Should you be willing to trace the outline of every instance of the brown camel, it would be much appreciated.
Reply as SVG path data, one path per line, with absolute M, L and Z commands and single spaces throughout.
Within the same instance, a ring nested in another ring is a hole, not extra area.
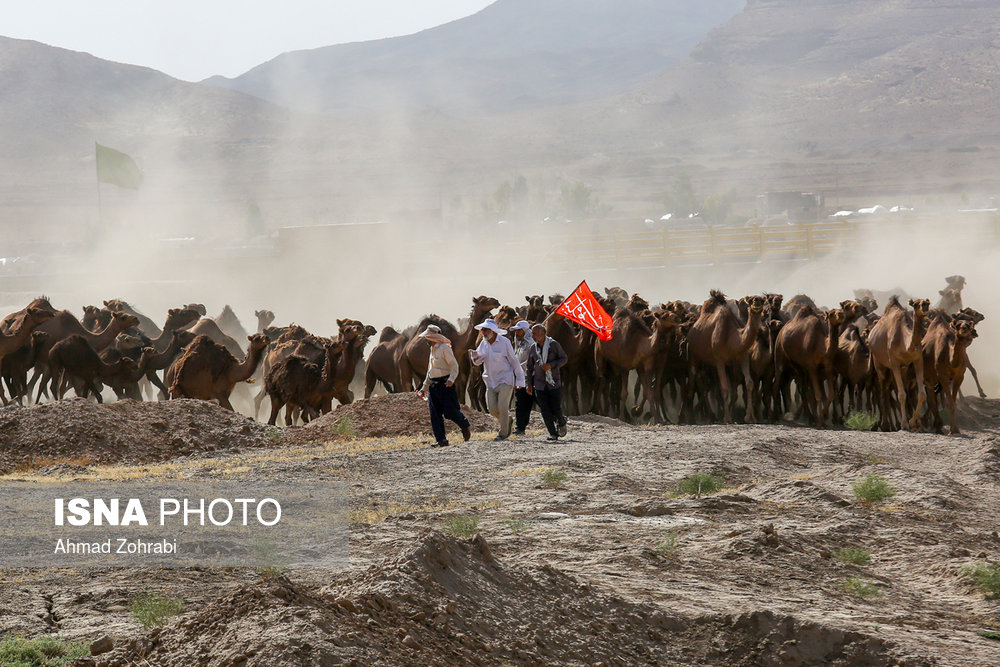
M 967 365 L 967 349 L 975 337 L 974 325 L 970 321 L 958 319 L 949 322 L 945 317 L 933 318 L 922 343 L 922 352 L 924 360 L 924 377 L 928 398 L 928 411 L 938 432 L 943 432 L 943 425 L 938 407 L 936 390 L 938 386 L 946 401 L 950 416 L 950 435 L 960 434 L 956 419 L 956 402 L 959 390 L 962 383 Z
M 23 405 L 23 397 L 27 389 L 27 373 L 34 365 L 39 349 L 48 337 L 47 333 L 40 331 L 32 331 L 29 343 L 6 355 L 0 361 L 0 371 L 7 386 L 11 399 Z
M 142 401 L 142 392 L 139 385 L 140 380 L 146 378 L 150 362 L 158 354 L 154 348 L 142 345 L 140 338 L 140 344 L 124 349 L 117 342 L 115 347 L 109 347 L 100 353 L 101 361 L 106 364 L 114 364 L 119 358 L 126 357 L 132 359 L 135 364 L 134 368 L 128 369 L 107 378 L 105 383 L 113 390 L 119 400 L 127 398 L 138 401 Z
M 36 399 L 37 403 L 51 378 L 48 365 L 49 352 L 55 344 L 71 335 L 81 335 L 95 351 L 99 352 L 112 344 L 119 333 L 138 325 L 138 317 L 121 312 L 114 312 L 110 323 L 103 331 L 96 333 L 86 330 L 72 313 L 64 310 L 56 313 L 54 317 L 40 325 L 39 330 L 49 333 L 49 337 L 42 345 L 37 356 L 34 374 L 28 387 L 33 390 L 34 384 L 40 380 Z
M 964 307 L 955 315 L 956 319 L 964 319 L 972 323 L 974 327 L 984 320 L 985 316 L 981 313 L 969 307 Z M 977 371 L 970 361 L 967 357 L 966 362 L 967 368 L 972 376 L 977 388 L 980 398 L 988 398 L 980 383 Z M 973 337 L 977 337 L 978 335 L 973 328 Z
M 78 396 L 85 398 L 92 392 L 98 403 L 102 403 L 101 389 L 97 385 L 97 380 L 111 378 L 123 372 L 135 372 L 135 361 L 125 356 L 119 356 L 117 361 L 109 364 L 102 361 L 98 353 L 84 336 L 72 334 L 57 342 L 50 350 L 48 360 L 52 380 L 50 389 L 54 399 L 60 399 L 64 397 L 63 373 L 67 384 L 73 387 Z
M 414 332 L 414 336 L 406 344 L 400 367 L 400 375 L 403 391 L 413 391 L 415 380 L 418 385 L 426 375 L 430 349 L 426 339 L 419 336 L 428 324 L 436 324 L 442 328 L 442 334 L 449 338 L 456 357 L 462 370 L 455 385 L 460 401 L 464 401 L 468 380 L 470 364 L 467 357 L 467 352 L 480 333 L 474 327 L 487 319 L 492 311 L 500 307 L 500 302 L 492 297 L 480 296 L 474 298 L 469 320 L 464 331 L 460 332 L 448 323 L 434 316 L 430 316 L 422 321 Z
M 245 339 L 250 335 L 245 330 L 235 313 L 227 303 L 220 314 L 214 318 L 215 322 L 224 333 L 231 338 L 237 341 Z
M 725 294 L 712 289 L 709 298 L 702 306 L 700 315 L 688 332 L 688 347 L 692 368 L 692 378 L 703 366 L 715 370 L 721 394 L 723 421 L 732 422 L 732 404 L 733 396 L 727 371 L 729 364 L 738 364 L 743 372 L 745 386 L 750 386 L 749 354 L 756 341 L 765 301 L 761 296 L 749 296 L 748 320 L 741 329 L 737 317 L 727 306 Z M 753 401 L 747 397 L 745 420 L 750 423 L 755 420 Z M 690 382 L 685 402 L 689 409 L 693 402 L 693 389 Z
M 95 333 L 104 329 L 110 322 L 112 315 L 112 311 L 107 308 L 100 308 L 96 306 L 89 305 L 83 307 L 84 315 L 80 323 L 88 330 Z
M 378 342 L 366 362 L 365 369 L 365 398 L 370 398 L 377 383 L 381 382 L 388 393 L 396 393 L 402 390 L 402 382 L 399 375 L 399 367 L 408 338 L 391 327 L 387 326 L 382 331 Z
M 833 362 L 834 373 L 839 383 L 835 400 L 835 419 L 838 412 L 845 414 L 844 404 L 845 392 L 847 397 L 846 415 L 864 409 L 862 394 L 870 386 L 870 354 L 867 343 L 858 327 L 854 323 L 844 327 Z
M 237 340 L 227 334 L 222 330 L 217 322 L 211 318 L 203 317 L 186 328 L 196 335 L 206 335 L 213 341 L 224 346 L 233 356 L 238 357 L 243 356 L 243 350 Z M 186 306 L 186 308 L 191 308 L 191 306 Z
M 0 321 L 0 332 L 5 333 L 10 333 L 18 326 L 22 323 L 27 313 L 32 309 L 43 310 L 55 315 L 57 311 L 54 309 L 46 296 L 41 296 L 33 300 L 24 308 L 9 314 Z
M 901 421 L 910 431 L 920 427 L 922 413 L 926 400 L 924 384 L 920 379 L 924 377 L 922 343 L 924 332 L 924 323 L 929 311 L 929 300 L 909 299 L 913 312 L 903 309 L 897 297 L 891 297 L 883 314 L 870 331 L 868 341 L 873 367 L 875 371 L 882 415 L 881 426 L 883 430 L 890 430 L 889 382 L 891 377 L 895 384 Z M 916 407 L 911 417 L 907 407 L 907 375 L 913 367 L 916 391 Z
M 176 365 L 176 371 L 169 389 L 171 398 L 195 398 L 205 400 L 217 400 L 222 407 L 233 410 L 229 397 L 235 385 L 250 378 L 257 366 L 269 341 L 264 334 L 255 334 L 248 337 L 249 345 L 248 352 L 242 361 L 238 361 L 226 347 L 215 342 L 206 335 L 202 334 L 197 336 L 178 361 Z
M 803 305 L 781 329 L 776 340 L 775 355 L 775 401 L 783 398 L 786 411 L 790 406 L 789 382 L 795 379 L 804 400 L 803 404 L 818 428 L 824 428 L 833 393 L 833 361 L 839 345 L 840 328 L 846 317 L 842 308 L 823 313 L 808 305 Z
M 50 311 L 35 307 L 29 307 L 25 312 L 19 322 L 12 324 L 12 331 L 8 333 L 0 332 L 0 364 L 7 355 L 15 353 L 23 347 L 27 347 L 30 341 L 35 342 L 39 349 L 45 346 L 52 334 L 47 334 L 46 338 L 37 338 L 32 341 L 32 334 L 35 329 L 51 320 L 53 315 Z M 0 384 L 0 398 L 5 406 L 9 403 Z M 37 349 L 35 355 L 37 359 Z
M 137 326 L 142 333 L 151 339 L 159 338 L 162 332 L 153 320 L 143 314 L 121 299 L 111 299 L 104 302 L 105 307 L 112 312 L 122 312 L 133 316 L 137 318 L 138 322 Z
M 279 359 L 275 365 L 270 368 L 265 378 L 265 387 L 271 402 L 271 413 L 268 424 L 275 425 L 278 413 L 284 406 L 286 410 L 286 425 L 292 425 L 295 410 L 301 410 L 304 420 L 308 421 L 317 417 L 319 412 L 316 406 L 321 400 L 321 395 L 328 386 L 332 386 L 342 354 L 350 343 L 338 340 L 326 342 L 324 346 L 324 362 L 322 368 L 304 356 L 297 354 L 290 354 Z

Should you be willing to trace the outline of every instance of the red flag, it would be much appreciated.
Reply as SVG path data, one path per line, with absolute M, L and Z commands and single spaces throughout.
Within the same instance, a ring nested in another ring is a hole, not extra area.
M 600 305 L 584 280 L 560 305 L 554 312 L 578 323 L 594 332 L 601 341 L 608 341 L 612 339 L 612 318 Z

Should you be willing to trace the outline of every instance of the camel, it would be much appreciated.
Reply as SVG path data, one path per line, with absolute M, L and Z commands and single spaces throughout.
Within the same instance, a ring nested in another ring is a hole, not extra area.
M 121 299 L 112 299 L 103 302 L 105 307 L 112 312 L 119 312 L 131 315 L 137 318 L 138 322 L 137 326 L 143 334 L 152 339 L 160 337 L 162 332 L 156 323 Z
M 110 322 L 112 311 L 107 308 L 100 308 L 96 306 L 89 305 L 83 307 L 84 316 L 81 320 L 81 324 L 88 330 L 95 333 L 104 329 Z
M 905 424 L 910 431 L 920 427 L 921 416 L 926 400 L 924 384 L 920 379 L 924 377 L 922 342 L 924 334 L 924 323 L 929 311 L 929 300 L 910 299 L 909 303 L 914 311 L 908 311 L 901 306 L 898 298 L 894 296 L 888 302 L 882 316 L 871 329 L 868 340 L 872 363 L 876 376 L 882 415 L 881 428 L 890 431 L 889 379 L 894 380 L 900 411 L 901 424 Z M 916 407 L 911 416 L 907 408 L 906 379 L 904 375 L 912 365 L 915 373 Z
M 332 400 L 336 399 L 340 404 L 351 404 L 355 397 L 349 387 L 355 378 L 358 367 L 362 360 L 365 347 L 376 331 L 373 327 L 356 320 L 346 319 L 337 319 L 339 329 L 337 342 L 345 345 L 334 373 L 326 375 L 327 379 L 315 396 L 314 407 L 325 415 L 332 410 Z
M 544 306 L 544 297 L 540 295 L 534 296 L 524 296 L 528 306 L 524 315 L 524 319 L 531 323 L 542 322 L 547 315 Z
M 809 305 L 797 309 L 795 316 L 781 328 L 776 341 L 775 354 L 775 380 L 773 401 L 784 399 L 785 409 L 790 408 L 789 382 L 795 378 L 804 399 L 804 405 L 818 428 L 824 428 L 833 393 L 833 382 L 832 365 L 839 342 L 840 328 L 846 319 L 843 309 L 835 309 L 824 314 Z
M 442 334 L 449 338 L 456 357 L 462 370 L 455 385 L 460 401 L 464 401 L 469 374 L 468 349 L 472 347 L 479 333 L 474 327 L 487 319 L 493 310 L 500 307 L 500 302 L 492 297 L 481 296 L 473 298 L 473 306 L 465 331 L 459 332 L 450 324 L 440 318 L 430 316 L 421 321 L 413 335 L 406 344 L 400 366 L 400 377 L 404 391 L 413 391 L 415 379 L 418 385 L 426 374 L 429 355 L 429 345 L 426 339 L 419 336 L 428 324 L 436 324 L 442 328 Z
M 221 312 L 214 320 L 220 330 L 228 336 L 236 341 L 242 340 L 250 336 L 245 330 L 235 313 L 227 303 Z
M 39 350 L 49 336 L 43 331 L 32 331 L 29 343 L 6 355 L 0 361 L 0 371 L 6 383 L 11 399 L 23 405 L 23 397 L 27 389 L 27 373 L 34 365 Z
M 264 334 L 255 334 L 248 337 L 249 345 L 248 351 L 242 361 L 238 361 L 226 347 L 213 341 L 210 337 L 200 333 L 187 348 L 176 364 L 176 370 L 169 390 L 171 398 L 195 398 L 205 400 L 217 400 L 222 407 L 233 410 L 229 397 L 235 385 L 250 378 L 257 366 L 269 341 Z
M 716 372 L 720 389 L 724 422 L 732 422 L 732 394 L 727 368 L 731 364 L 739 364 L 743 374 L 745 386 L 750 386 L 749 352 L 756 343 L 758 330 L 764 307 L 765 299 L 760 296 L 749 297 L 748 320 L 741 329 L 738 319 L 727 306 L 725 294 L 716 290 L 711 290 L 709 299 L 704 302 L 698 319 L 692 324 L 687 337 L 692 379 L 701 367 L 713 368 Z M 747 397 L 745 420 L 750 422 L 755 421 L 754 402 Z M 684 401 L 689 410 L 693 402 L 693 389 L 691 381 Z
M 396 393 L 402 390 L 402 383 L 399 373 L 399 366 L 408 338 L 388 325 L 382 330 L 378 342 L 368 359 L 365 366 L 365 399 L 370 398 L 377 383 L 381 382 L 388 393 Z
M 196 335 L 206 335 L 213 341 L 223 346 L 234 356 L 238 357 L 244 354 L 242 348 L 237 340 L 227 334 L 222 330 L 217 322 L 211 318 L 203 317 L 185 328 Z M 184 308 L 193 308 L 190 304 Z
M 960 433 L 956 419 L 956 403 L 959 390 L 962 383 L 967 365 L 967 349 L 975 337 L 974 325 L 969 321 L 960 319 L 949 321 L 944 317 L 937 317 L 932 321 L 922 342 L 922 352 L 924 363 L 924 373 L 923 380 L 928 393 L 928 409 L 937 432 L 943 432 L 943 425 L 938 407 L 936 390 L 938 386 L 947 403 L 950 417 L 949 435 L 956 435 Z
M 305 357 L 294 353 L 283 357 L 270 369 L 265 377 L 265 388 L 271 400 L 271 413 L 268 423 L 274 425 L 281 407 L 286 407 L 286 425 L 292 425 L 294 416 L 293 410 L 297 409 L 301 410 L 304 420 L 308 421 L 317 417 L 319 412 L 316 406 L 319 402 L 319 396 L 332 386 L 342 354 L 350 343 L 340 340 L 326 342 L 324 346 L 324 362 L 322 368 Z
M 972 323 L 974 327 L 984 320 L 985 316 L 981 313 L 969 307 L 964 307 L 954 316 L 958 319 L 964 319 Z M 968 370 L 972 376 L 977 388 L 980 398 L 987 398 L 986 394 L 983 390 L 979 380 L 977 371 L 968 358 L 966 358 L 966 364 Z M 973 328 L 973 337 L 977 337 L 978 335 Z
M 154 347 L 144 346 L 140 342 L 139 346 L 133 344 L 127 349 L 123 349 L 119 346 L 107 348 L 99 354 L 101 361 L 109 365 L 115 363 L 119 358 L 126 357 L 132 359 L 135 364 L 134 368 L 126 369 L 115 375 L 108 377 L 106 383 L 114 392 L 119 400 L 127 398 L 138 401 L 142 401 L 142 392 L 139 385 L 140 380 L 146 378 L 151 360 L 158 355 Z
M 20 325 L 29 311 L 33 309 L 38 310 L 43 310 L 55 315 L 57 311 L 52 306 L 47 297 L 43 295 L 34 299 L 24 308 L 9 314 L 0 321 L 0 333 L 12 333 L 13 329 Z
M 275 314 L 269 310 L 263 309 L 261 310 L 256 310 L 254 314 L 258 321 L 257 333 L 264 333 L 267 328 L 272 324 L 275 318 Z
M 72 334 L 55 343 L 49 352 L 48 363 L 52 379 L 51 390 L 53 398 L 57 400 L 63 398 L 64 392 L 61 380 L 64 373 L 68 384 L 72 385 L 78 396 L 85 398 L 92 392 L 98 403 L 103 403 L 100 389 L 96 384 L 96 380 L 110 378 L 124 372 L 135 372 L 135 362 L 129 357 L 121 356 L 113 363 L 105 363 L 84 336 L 77 334 Z
M 16 352 L 27 345 L 32 339 L 32 333 L 39 327 L 45 324 L 53 318 L 53 314 L 49 311 L 38 307 L 29 307 L 25 312 L 20 322 L 12 324 L 12 331 L 8 333 L 0 332 L 0 363 L 8 355 Z M 39 350 L 47 344 L 52 334 L 48 334 L 45 338 L 35 338 L 33 342 L 37 344 Z M 4 405 L 9 404 L 0 384 L 0 399 Z
M 71 335 L 81 335 L 95 351 L 99 352 L 113 343 L 118 334 L 138 325 L 139 321 L 136 316 L 117 311 L 113 313 L 111 321 L 105 329 L 98 333 L 87 331 L 72 313 L 64 310 L 56 313 L 54 317 L 40 325 L 39 329 L 49 334 L 49 338 L 42 344 L 37 356 L 34 374 L 29 384 L 29 390 L 33 389 L 34 383 L 40 380 L 37 395 L 35 401 L 38 402 L 52 376 L 48 366 L 48 358 L 50 350 L 55 344 Z
M 833 365 L 835 377 L 840 379 L 834 404 L 835 410 L 834 418 L 838 417 L 836 412 L 844 413 L 844 395 L 847 394 L 847 403 L 846 414 L 863 410 L 862 392 L 869 387 L 870 377 L 870 354 L 867 343 L 858 327 L 854 323 L 845 326 L 834 356 Z

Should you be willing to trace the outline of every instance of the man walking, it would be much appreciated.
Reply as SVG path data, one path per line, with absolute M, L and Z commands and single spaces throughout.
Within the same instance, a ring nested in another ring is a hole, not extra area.
M 427 339 L 431 346 L 427 373 L 419 394 L 427 396 L 432 430 L 435 438 L 434 447 L 444 447 L 449 445 L 445 431 L 443 418 L 448 418 L 459 426 L 465 441 L 471 439 L 470 423 L 461 410 L 454 384 L 459 372 L 459 365 L 452 349 L 450 340 L 442 334 L 440 328 L 429 324 L 421 336 Z
M 533 343 L 530 347 L 527 360 L 527 391 L 534 396 L 549 434 L 547 440 L 556 441 L 561 436 L 566 436 L 566 419 L 562 411 L 562 387 L 559 369 L 567 362 L 567 357 L 559 342 L 547 336 L 544 324 L 537 324 L 532 327 Z
M 528 392 L 527 387 L 515 389 L 514 396 L 515 412 L 514 435 L 524 435 L 530 418 L 530 414 L 534 403 L 534 397 Z M 511 329 L 513 336 L 513 346 L 515 354 L 523 370 L 525 371 L 529 349 L 533 344 L 530 334 L 531 326 L 527 320 L 519 320 Z
M 468 350 L 472 363 L 484 366 L 483 378 L 487 387 L 486 397 L 488 411 L 499 421 L 499 432 L 495 440 L 499 441 L 506 440 L 510 434 L 513 420 L 510 416 L 510 403 L 514 389 L 524 386 L 524 373 L 515 355 L 511 342 L 503 336 L 507 331 L 499 328 L 495 321 L 491 318 L 474 327 L 482 332 L 483 340 L 475 350 Z

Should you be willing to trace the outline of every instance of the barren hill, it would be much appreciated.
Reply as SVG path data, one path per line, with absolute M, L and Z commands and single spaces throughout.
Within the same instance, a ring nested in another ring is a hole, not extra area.
M 684 58 L 709 30 L 738 13 L 744 0 L 711 0 L 695 3 L 674 0 L 499 0 L 475 15 L 408 36 L 286 53 L 234 79 L 215 77 L 205 83 L 237 89 L 291 107 L 302 107 L 342 113 L 375 110 L 435 108 L 447 114 L 488 114 L 595 99 L 620 92 L 660 74 Z

